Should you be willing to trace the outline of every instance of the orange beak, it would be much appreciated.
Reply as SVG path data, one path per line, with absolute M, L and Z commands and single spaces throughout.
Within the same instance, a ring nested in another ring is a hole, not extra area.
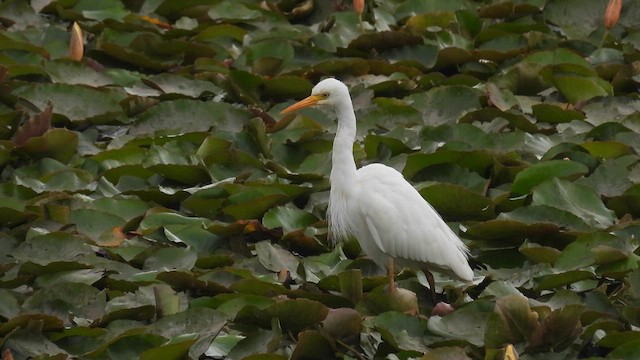
M 296 103 L 295 103 L 281 111 L 280 115 L 283 115 L 300 109 L 312 106 L 317 105 L 318 102 L 323 99 L 323 97 L 318 95 L 312 95 L 308 97 Z

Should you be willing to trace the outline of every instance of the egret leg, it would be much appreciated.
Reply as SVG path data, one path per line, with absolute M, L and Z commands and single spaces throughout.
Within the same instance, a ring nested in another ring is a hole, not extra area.
M 386 265 L 387 269 L 387 273 L 389 284 L 388 290 L 390 294 L 391 293 L 395 292 L 396 288 L 395 287 L 395 274 L 394 263 L 392 258 L 389 258 Z
M 434 304 L 436 304 L 437 303 L 435 285 L 435 281 L 433 276 L 431 272 L 425 269 L 423 270 L 429 284 L 429 287 Z

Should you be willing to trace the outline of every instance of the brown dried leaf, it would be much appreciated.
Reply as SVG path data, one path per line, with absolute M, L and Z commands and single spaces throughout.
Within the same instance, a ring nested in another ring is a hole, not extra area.
M 249 106 L 248 109 L 252 114 L 253 116 L 258 117 L 266 124 L 267 128 L 270 128 L 277 124 L 276 120 L 269 114 L 265 111 L 255 106 Z
M 144 15 L 139 17 L 145 21 L 158 26 L 165 29 L 172 29 L 173 27 L 171 24 L 164 22 L 158 19 Z
M 96 242 L 96 244 L 105 247 L 109 247 L 114 248 L 120 246 L 127 236 L 123 232 L 121 227 L 117 226 L 118 227 L 113 227 L 110 231 L 106 231 L 100 235 L 99 239 Z
M 16 146 L 22 146 L 31 138 L 43 135 L 45 133 L 51 128 L 52 112 L 53 106 L 50 102 L 45 109 L 40 113 L 30 118 L 18 128 L 12 139 L 12 140 Z

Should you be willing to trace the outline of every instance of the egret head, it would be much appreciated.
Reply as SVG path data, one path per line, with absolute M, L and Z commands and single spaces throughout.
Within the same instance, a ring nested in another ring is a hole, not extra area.
M 281 114 L 286 114 L 296 110 L 311 106 L 322 105 L 327 105 L 336 107 L 338 103 L 348 100 L 350 101 L 350 95 L 347 86 L 341 82 L 333 78 L 328 78 L 323 80 L 313 87 L 312 91 L 310 96 L 288 107 L 281 112 Z

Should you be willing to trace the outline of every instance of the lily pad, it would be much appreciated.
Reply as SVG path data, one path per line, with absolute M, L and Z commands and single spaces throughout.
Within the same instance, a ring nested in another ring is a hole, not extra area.
M 219 130 L 233 131 L 237 131 L 241 129 L 242 124 L 250 118 L 250 114 L 246 112 L 235 108 L 225 103 L 211 102 L 205 102 L 184 99 L 165 102 L 155 106 L 141 114 L 139 119 L 136 124 L 131 127 L 130 132 L 136 135 L 149 134 L 155 131 L 163 130 L 167 131 L 172 130 L 181 132 L 186 131 L 194 132 L 197 131 L 206 131 L 211 128 L 215 128 Z
M 61 115 L 70 121 L 75 122 L 107 123 L 119 118 L 125 113 L 120 105 L 120 101 L 124 100 L 124 95 L 112 90 L 99 90 L 88 87 L 70 85 L 66 84 L 39 84 L 21 87 L 15 90 L 13 94 L 27 101 L 40 110 L 43 110 L 50 102 L 53 107 L 53 113 Z M 87 106 L 83 106 L 77 105 L 79 101 Z
M 577 177 L 588 173 L 588 168 L 580 163 L 569 160 L 553 160 L 535 164 L 525 169 L 516 175 L 511 190 L 514 195 L 522 195 L 526 194 L 534 187 L 548 179 L 559 177 L 577 178 Z
M 605 228 L 613 224 L 615 215 L 613 211 L 605 207 L 601 200 L 591 188 L 564 180 L 555 178 L 542 183 L 533 190 L 532 204 L 550 206 L 567 211 L 583 220 L 594 227 Z

